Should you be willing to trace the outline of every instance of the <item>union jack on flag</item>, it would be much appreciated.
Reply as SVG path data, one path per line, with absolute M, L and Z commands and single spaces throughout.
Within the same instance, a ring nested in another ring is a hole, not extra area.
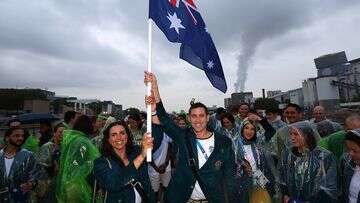
M 169 0 L 170 4 L 175 7 L 179 7 L 179 2 L 182 1 L 186 7 L 189 13 L 193 19 L 193 20 L 195 24 L 197 23 L 196 19 L 193 14 L 191 10 L 191 9 L 195 11 L 197 11 L 197 9 L 195 3 L 194 4 L 193 0 Z
M 180 54 L 180 58 L 205 72 L 212 85 L 216 88 L 225 93 L 227 89 L 227 86 L 220 59 L 213 41 L 203 20 L 193 0 L 150 0 L 149 9 L 149 18 L 151 18 L 165 35 L 170 42 L 181 43 Z

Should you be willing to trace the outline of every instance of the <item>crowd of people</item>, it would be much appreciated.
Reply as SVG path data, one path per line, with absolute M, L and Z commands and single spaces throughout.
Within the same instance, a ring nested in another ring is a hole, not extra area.
M 277 109 L 266 109 L 265 113 L 259 110 L 253 109 L 246 103 L 235 106 L 228 111 L 220 107 L 211 116 L 206 106 L 199 102 L 192 102 L 187 114 L 171 115 L 167 113 L 160 95 L 156 77 L 150 73 L 145 73 L 144 82 L 152 84 L 152 94 L 145 97 L 145 103 L 152 106 L 152 133 L 146 133 L 146 114 L 134 111 L 119 120 L 109 115 L 88 116 L 74 111 L 69 111 L 65 113 L 63 122 L 41 124 L 39 134 L 29 133 L 16 118 L 9 121 L 0 152 L 0 202 L 57 202 L 61 203 L 120 202 L 130 203 L 153 202 L 194 203 L 248 203 L 266 203 L 270 202 L 293 203 L 331 203 L 360 203 L 360 115 L 355 113 L 346 117 L 343 125 L 327 119 L 325 107 L 317 106 L 313 109 L 313 119 L 305 120 L 301 106 L 290 103 L 281 111 Z M 147 163 L 146 158 L 148 149 L 152 149 L 152 161 Z

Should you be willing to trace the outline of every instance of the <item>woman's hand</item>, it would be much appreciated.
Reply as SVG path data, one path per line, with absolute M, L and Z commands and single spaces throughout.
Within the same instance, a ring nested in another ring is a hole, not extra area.
M 143 137 L 141 146 L 142 148 L 141 152 L 133 162 L 136 169 L 138 169 L 144 161 L 146 157 L 147 153 L 147 149 L 152 149 L 153 147 L 153 138 L 152 138 L 150 133 L 145 133 Z
M 256 114 L 253 113 L 249 113 L 248 118 L 248 119 L 253 121 L 256 122 L 260 121 L 261 119 L 261 117 Z

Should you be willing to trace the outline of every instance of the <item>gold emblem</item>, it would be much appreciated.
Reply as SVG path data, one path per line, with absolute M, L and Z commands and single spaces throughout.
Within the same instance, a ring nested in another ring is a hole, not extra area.
M 218 160 L 219 161 L 216 161 L 214 165 L 215 169 L 216 170 L 220 170 L 220 169 L 222 165 L 222 161 Z

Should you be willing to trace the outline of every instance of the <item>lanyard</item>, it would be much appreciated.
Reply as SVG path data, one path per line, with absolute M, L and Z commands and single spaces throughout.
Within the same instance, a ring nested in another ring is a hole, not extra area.
M 206 161 L 207 159 L 208 161 L 208 156 L 201 144 L 197 139 L 196 142 L 196 143 L 198 147 L 201 151 Z

